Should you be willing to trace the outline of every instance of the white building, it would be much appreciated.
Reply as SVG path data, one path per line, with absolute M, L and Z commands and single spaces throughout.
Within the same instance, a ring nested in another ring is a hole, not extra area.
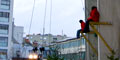
M 21 53 L 21 58 L 28 58 L 29 56 L 33 51 L 32 52 L 33 47 L 29 45 L 24 45 L 21 50 L 22 50 Z
M 46 44 L 44 45 L 49 45 L 49 43 L 56 42 L 54 41 L 61 40 L 69 37 L 65 36 L 67 35 L 61 36 L 63 35 L 58 35 L 46 34 L 45 35 L 37 34 L 38 35 L 32 34 L 34 35 L 29 35 L 25 36 L 32 42 L 36 42 L 34 41 L 38 42 L 39 46 L 40 45 L 44 44 L 42 45 Z
M 43 39 L 43 35 L 39 34 L 35 34 L 37 35 L 33 34 L 31 35 L 27 35 L 25 38 L 23 43 L 24 43 L 22 48 L 22 52 L 21 55 L 22 53 L 22 58 L 28 58 L 29 54 L 31 54 L 31 52 L 34 52 L 32 50 L 34 46 L 32 45 L 34 45 L 33 42 L 37 42 L 38 44 L 38 48 L 37 46 L 38 50 L 39 51 L 37 51 L 39 55 L 40 53 L 39 47 L 40 49 L 42 45 L 42 42 L 45 42 L 43 44 L 45 48 L 46 50 L 50 49 L 48 47 L 50 41 L 50 43 L 60 40 L 67 38 L 67 36 L 65 35 L 63 36 L 59 35 L 45 34 L 44 37 L 44 41 Z M 25 40 L 26 38 L 30 40 L 30 43 L 26 42 Z M 46 45 L 44 45 L 44 44 L 45 44 Z
M 12 40 L 11 42 L 12 38 L 12 26 L 13 12 L 13 0 L 0 0 L 0 60 L 11 60 L 12 54 L 11 56 L 12 52 L 11 49 L 12 51 Z
M 20 26 L 14 26 L 13 29 L 13 40 L 12 38 L 13 44 L 13 57 L 19 57 L 17 56 L 18 54 L 20 58 L 21 57 L 23 56 L 21 56 L 22 50 L 22 46 L 23 38 L 23 34 L 24 28 Z
M 24 28 L 21 26 L 14 26 L 13 30 L 14 28 L 13 32 L 13 36 L 16 41 L 20 44 L 22 44 L 23 40 L 23 38 Z

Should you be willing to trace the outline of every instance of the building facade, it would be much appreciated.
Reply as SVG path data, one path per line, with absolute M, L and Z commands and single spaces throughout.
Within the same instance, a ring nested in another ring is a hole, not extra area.
M 13 35 L 12 39 L 13 43 L 13 56 L 11 57 L 19 57 L 19 58 L 23 56 L 21 56 L 22 54 L 22 49 L 23 37 L 24 28 L 21 26 L 15 26 L 14 24 L 13 31 Z
M 85 39 L 83 38 L 79 39 L 73 38 L 68 38 L 70 39 L 66 39 L 59 41 L 58 40 L 56 44 L 59 49 L 58 49 L 60 56 L 61 56 L 66 60 L 85 60 L 85 51 L 86 53 L 85 44 Z
M 40 49 L 41 47 L 44 47 L 45 51 L 44 51 L 43 58 L 45 59 L 47 56 L 49 52 L 49 42 L 51 46 L 51 44 L 55 42 L 66 38 L 69 38 L 65 35 L 64 36 L 61 36 L 61 35 L 52 35 L 52 34 L 45 34 L 44 37 L 43 37 L 43 35 L 40 34 L 37 34 L 35 35 L 35 34 L 32 34 L 32 35 L 27 35 L 26 37 L 25 36 L 23 41 L 22 52 L 21 52 L 21 58 L 28 58 L 31 53 L 33 53 L 33 48 L 37 47 L 38 50 L 37 50 L 37 54 L 41 54 Z M 36 43 L 36 46 L 35 46 Z M 44 38 L 44 39 L 43 38 Z
M 44 36 L 40 34 L 35 34 L 37 35 L 34 34 L 32 35 L 27 35 L 26 38 L 27 38 L 31 41 L 30 42 L 34 43 L 32 42 L 38 42 L 39 46 L 45 45 L 45 46 L 57 41 L 60 40 L 67 38 L 68 38 L 65 34 L 64 36 L 58 35 L 46 34 Z
M 24 28 L 21 26 L 15 26 L 14 24 L 13 31 L 13 36 L 16 41 L 20 44 L 22 45 L 23 40 Z
M 0 0 L 0 60 L 10 60 L 12 56 L 11 53 L 12 55 L 12 27 L 13 13 L 13 0 Z

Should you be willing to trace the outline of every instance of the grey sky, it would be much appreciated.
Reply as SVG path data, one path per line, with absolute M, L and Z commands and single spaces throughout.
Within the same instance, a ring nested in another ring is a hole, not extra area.
M 80 29 L 79 19 L 83 19 L 84 21 L 84 13 L 82 1 L 84 4 L 84 0 L 52 0 L 52 17 L 51 34 L 56 35 L 61 35 L 62 33 L 62 29 L 63 31 L 63 33 L 70 37 L 76 37 L 76 32 L 79 28 Z M 15 25 L 20 26 L 24 26 L 24 30 L 25 34 L 28 34 L 30 21 L 31 19 L 32 10 L 33 4 L 33 0 L 14 0 L 14 11 Z M 31 28 L 31 34 L 33 33 L 38 34 L 36 33 L 41 33 L 42 35 L 43 31 L 43 25 L 45 6 L 45 1 L 47 0 L 36 0 L 35 8 L 34 13 L 33 20 Z M 46 19 L 45 30 L 45 34 L 49 33 L 49 29 L 50 15 L 50 0 L 48 0 L 47 5 Z

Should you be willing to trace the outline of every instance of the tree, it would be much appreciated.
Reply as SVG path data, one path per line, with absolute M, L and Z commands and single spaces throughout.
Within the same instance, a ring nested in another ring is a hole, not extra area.
M 114 50 L 113 50 L 111 55 L 106 57 L 110 60 L 119 60 L 119 58 L 115 58 L 115 54 L 116 54 Z
M 58 52 L 59 48 L 57 47 L 53 48 L 50 48 L 51 54 L 48 55 L 47 60 L 64 60 L 64 58 L 59 55 L 59 50 Z

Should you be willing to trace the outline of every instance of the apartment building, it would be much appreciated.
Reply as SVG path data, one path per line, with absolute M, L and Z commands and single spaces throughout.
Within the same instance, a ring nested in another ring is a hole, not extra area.
M 12 50 L 11 52 L 12 48 L 12 27 L 13 13 L 13 0 L 0 0 L 0 60 L 11 60 L 12 55 L 11 57 Z

